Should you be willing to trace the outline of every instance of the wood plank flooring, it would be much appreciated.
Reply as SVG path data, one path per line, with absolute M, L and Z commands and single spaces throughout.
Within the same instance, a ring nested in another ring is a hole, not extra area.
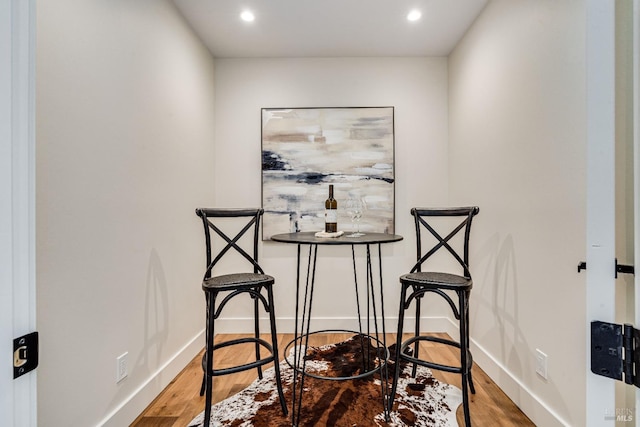
M 184 427 L 204 409 L 204 397 L 198 396 L 202 380 L 201 352 L 183 370 L 131 425 L 133 427 Z M 476 394 L 470 394 L 470 403 L 471 421 L 474 426 L 509 427 L 535 426 L 475 363 L 472 371 Z M 255 369 L 235 374 L 214 378 L 214 403 L 224 399 L 240 391 L 257 378 Z M 243 345 L 237 349 L 224 348 L 217 350 L 214 360 L 216 367 L 226 367 L 252 360 L 254 356 L 254 347 L 250 345 Z M 422 341 L 419 353 L 441 363 L 455 364 L 458 357 L 454 349 Z M 341 341 L 351 336 L 346 334 L 318 334 L 313 336 L 310 345 L 321 345 Z M 432 370 L 437 379 L 460 387 L 460 375 Z M 280 334 L 278 345 L 282 354 L 286 344 L 292 340 L 292 334 Z M 227 334 L 216 336 L 216 342 L 238 338 L 246 335 Z M 462 427 L 464 423 L 462 404 L 457 411 L 458 422 Z M 395 334 L 387 334 L 387 346 L 395 341 Z M 433 334 L 446 338 L 447 334 Z M 269 342 L 269 335 L 262 336 Z

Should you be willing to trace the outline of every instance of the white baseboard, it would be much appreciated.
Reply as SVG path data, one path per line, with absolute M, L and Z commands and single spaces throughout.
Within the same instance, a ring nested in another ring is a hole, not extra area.
M 204 341 L 204 329 L 193 338 L 181 349 L 162 366 L 155 372 L 138 388 L 132 393 L 117 407 L 100 422 L 99 421 L 98 426 L 111 427 L 118 427 L 130 425 L 162 391 L 184 368 L 195 356 L 203 347 Z
M 127 398 L 98 425 L 108 427 L 117 427 L 130 424 L 148 405 L 193 358 L 203 348 L 204 338 L 204 330 L 192 339 L 164 365 L 159 369 L 142 385 Z M 561 427 L 570 425 L 563 419 L 487 351 L 472 338 L 471 347 L 475 362 L 536 425 L 552 427 Z M 357 318 L 330 318 L 312 318 L 311 330 L 359 330 Z M 251 333 L 253 329 L 253 318 L 221 318 L 216 323 L 216 333 Z M 446 332 L 454 338 L 458 336 L 457 325 L 445 317 L 421 318 L 421 330 L 428 332 Z M 293 333 L 295 324 L 294 318 L 278 318 L 277 323 L 278 333 Z M 386 317 L 385 328 L 387 333 L 397 333 L 397 317 Z M 404 331 L 408 332 L 413 328 L 414 318 L 406 317 Z M 269 332 L 269 325 L 267 319 L 260 319 L 261 332 Z
M 524 414 L 528 416 L 535 425 L 550 427 L 565 427 L 571 425 L 564 420 L 551 408 L 537 396 L 502 364 L 493 357 L 486 349 L 481 346 L 472 338 L 471 341 L 471 351 L 473 355 L 473 360 L 512 401 L 521 409 Z M 456 340 L 459 335 L 458 325 L 448 318 L 446 320 L 447 326 L 445 331 Z

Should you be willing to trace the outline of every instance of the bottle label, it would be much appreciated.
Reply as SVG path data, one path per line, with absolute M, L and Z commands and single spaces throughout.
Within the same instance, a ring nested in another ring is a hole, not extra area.
M 335 209 L 326 209 L 325 212 L 325 222 L 328 223 L 337 223 L 337 210 Z

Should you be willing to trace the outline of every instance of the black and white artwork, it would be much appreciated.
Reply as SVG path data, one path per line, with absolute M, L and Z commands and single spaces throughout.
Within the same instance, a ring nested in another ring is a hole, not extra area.
M 350 231 L 356 228 L 345 209 L 347 200 L 357 198 L 364 202 L 365 208 L 359 227 L 362 232 L 394 232 L 394 107 L 333 108 L 262 108 L 262 205 L 265 211 L 263 219 L 263 239 L 268 240 L 273 234 L 304 231 L 319 231 L 324 229 L 324 202 L 328 196 L 329 185 L 334 184 L 334 196 L 338 202 L 338 230 Z

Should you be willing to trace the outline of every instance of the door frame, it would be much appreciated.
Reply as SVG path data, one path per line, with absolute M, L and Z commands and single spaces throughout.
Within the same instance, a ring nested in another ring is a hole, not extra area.
M 35 370 L 14 380 L 10 356 L 13 351 L 13 338 L 34 331 L 36 327 L 35 244 L 35 6 L 35 0 L 0 0 L 0 201 L 0 259 L 0 353 L 6 364 L 0 371 L 0 425 L 15 426 L 37 426 L 37 375 Z
M 586 257 L 587 261 L 586 298 L 586 426 L 615 425 L 615 381 L 591 373 L 591 339 L 590 322 L 596 320 L 615 323 L 615 1 L 586 0 L 586 45 L 587 189 L 587 204 Z
M 632 44 L 633 92 L 633 130 L 634 184 L 634 265 L 636 269 L 640 268 L 640 0 L 633 0 L 633 26 L 632 33 L 633 40 Z M 634 277 L 634 298 L 635 316 L 634 320 L 636 328 L 640 327 L 640 272 Z M 640 408 L 640 389 L 636 387 L 635 400 L 635 423 L 636 427 L 640 427 L 640 420 L 638 416 L 638 408 Z

